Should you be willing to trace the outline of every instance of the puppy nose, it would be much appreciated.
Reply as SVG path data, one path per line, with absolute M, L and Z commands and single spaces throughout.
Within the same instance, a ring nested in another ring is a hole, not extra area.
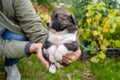
M 48 21 L 46 24 L 48 28 L 50 23 Z

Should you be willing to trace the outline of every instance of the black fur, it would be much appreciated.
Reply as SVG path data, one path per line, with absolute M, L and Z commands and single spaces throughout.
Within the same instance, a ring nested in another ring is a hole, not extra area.
M 56 30 L 57 32 L 62 31 L 64 30 L 62 28 L 61 30 L 61 25 L 62 27 L 61 23 L 58 23 L 60 22 L 56 20 L 52 25 L 52 28 Z
M 70 43 L 64 43 L 64 47 L 65 45 L 66 47 L 69 51 L 74 51 L 78 50 L 79 46 L 79 42 L 78 41 L 74 41 Z
M 42 46 L 47 49 L 48 48 L 52 46 L 53 44 L 53 43 L 47 40 L 46 40 L 44 45 Z
M 47 49 L 53 45 L 53 43 L 49 41 L 46 40 L 44 45 L 43 46 L 42 50 L 44 58 L 48 61 L 49 61 L 49 54 L 44 52 L 43 49 Z
M 78 23 L 77 19 L 74 17 L 72 16 L 74 15 L 70 15 L 71 22 L 75 25 L 79 24 Z

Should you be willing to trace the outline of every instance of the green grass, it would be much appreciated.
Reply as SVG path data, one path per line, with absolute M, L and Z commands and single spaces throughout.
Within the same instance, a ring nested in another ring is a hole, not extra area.
M 70 80 L 67 78 L 71 78 L 73 80 L 81 80 L 82 76 L 82 72 L 81 71 L 83 66 L 82 65 L 80 62 L 81 61 L 77 61 L 73 63 L 66 67 L 64 67 L 56 72 L 55 74 L 51 74 L 40 62 L 35 55 L 30 56 L 32 57 L 26 58 L 22 58 L 18 64 L 18 67 L 20 71 L 22 76 L 22 80 Z M 3 64 L 3 59 L 0 59 L 0 63 L 1 61 L 0 66 L 1 66 L 0 69 L 0 80 L 5 80 L 5 73 L 4 69 L 2 65 L 3 65 L 2 62 Z
M 5 74 L 6 74 L 4 70 L 4 69 L 3 65 L 2 67 L 4 59 L 2 59 L 4 58 L 0 59 L 0 80 L 5 80 Z
M 47 69 L 40 63 L 36 56 L 31 56 L 33 57 L 28 58 L 30 59 L 26 58 L 22 60 L 21 61 L 19 64 L 20 71 L 22 71 L 21 74 L 22 72 L 22 76 L 24 80 L 67 80 L 67 75 L 71 75 L 69 76 L 73 79 L 72 80 L 80 79 L 81 77 L 81 69 L 82 67 L 79 61 L 76 62 L 67 67 L 65 67 L 59 70 L 54 74 L 49 73 Z M 76 76 L 74 75 L 79 74 Z
M 96 64 L 91 63 L 88 61 L 83 62 L 77 61 L 73 63 L 66 67 L 64 67 L 56 72 L 55 74 L 51 74 L 40 62 L 37 58 L 36 55 L 32 55 L 31 57 L 27 58 L 22 58 L 18 64 L 19 65 L 17 65 L 20 71 L 22 76 L 22 80 L 120 80 L 120 61 L 115 59 L 107 59 Z M 0 80 L 5 80 L 6 73 L 5 72 L 3 66 L 4 59 L 2 59 L 4 58 L 0 59 Z
M 110 58 L 112 59 L 108 59 L 104 61 L 102 61 L 96 64 L 91 64 L 91 70 L 94 75 L 95 76 L 97 80 L 120 80 L 120 61 L 115 59 L 114 59 Z

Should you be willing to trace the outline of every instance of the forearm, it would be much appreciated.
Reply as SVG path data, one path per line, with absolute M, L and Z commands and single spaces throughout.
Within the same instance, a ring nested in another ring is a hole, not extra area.
M 0 39 L 0 57 L 14 58 L 18 58 L 26 56 L 27 56 L 29 55 L 25 52 L 25 48 L 28 43 L 29 42 L 21 41 L 17 41 L 13 40 L 9 41 L 10 40 L 3 40 L 1 37 Z

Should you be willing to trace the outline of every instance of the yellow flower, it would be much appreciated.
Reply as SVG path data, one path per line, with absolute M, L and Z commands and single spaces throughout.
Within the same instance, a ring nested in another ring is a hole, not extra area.
M 93 31 L 93 36 L 95 36 L 99 35 L 99 32 L 97 31 Z
M 103 32 L 109 32 L 109 27 L 105 26 L 103 28 Z
M 50 19 L 50 15 L 48 13 L 44 13 L 39 16 L 45 21 L 48 21 Z
M 92 21 L 91 18 L 87 18 L 87 22 L 90 23 Z

